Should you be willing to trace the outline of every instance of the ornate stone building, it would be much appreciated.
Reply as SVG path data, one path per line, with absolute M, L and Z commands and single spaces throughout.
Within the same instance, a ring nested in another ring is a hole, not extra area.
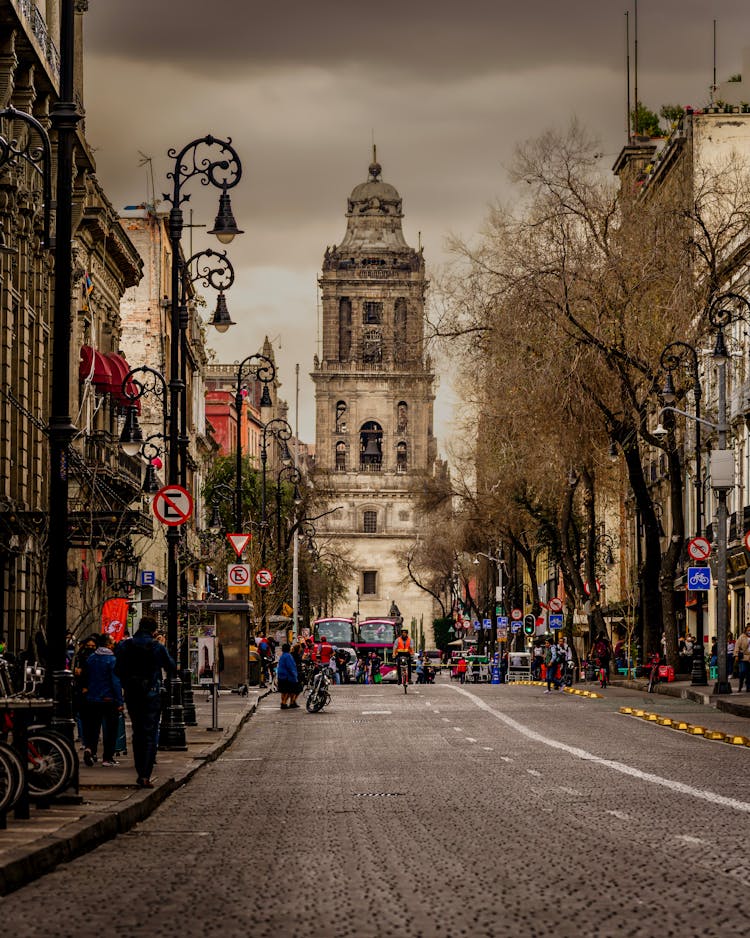
M 427 631 L 434 615 L 432 598 L 409 581 L 403 557 L 417 535 L 414 489 L 435 470 L 436 442 L 433 433 L 434 374 L 424 350 L 424 302 L 427 285 L 423 255 L 406 244 L 402 229 L 402 199 L 395 188 L 381 179 L 381 166 L 375 161 L 369 167 L 367 181 L 355 187 L 348 200 L 346 233 L 341 244 L 326 250 L 320 284 L 322 295 L 322 358 L 316 356 L 312 376 L 316 389 L 316 474 L 327 488 L 328 508 L 340 508 L 316 523 L 328 549 L 347 559 L 356 572 L 338 614 L 348 615 L 356 609 L 362 617 L 388 614 L 392 602 L 396 602 L 407 624 L 421 619 Z

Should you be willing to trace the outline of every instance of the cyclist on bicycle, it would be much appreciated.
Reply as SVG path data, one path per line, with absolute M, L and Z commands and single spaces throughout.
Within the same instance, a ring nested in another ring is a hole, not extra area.
M 412 657 L 412 644 L 406 628 L 402 628 L 400 635 L 394 646 L 394 655 L 397 663 L 397 667 L 400 668 L 404 659 L 406 664 L 408 682 L 411 683 Z

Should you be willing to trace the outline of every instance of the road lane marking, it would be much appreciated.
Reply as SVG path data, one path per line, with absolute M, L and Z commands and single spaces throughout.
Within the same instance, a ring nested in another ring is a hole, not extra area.
M 542 773 L 536 770 L 532 769 L 526 769 L 527 773 L 534 777 L 542 777 Z
M 563 792 L 563 793 L 575 796 L 581 796 L 581 792 L 573 788 L 562 786 L 557 786 L 559 791 Z
M 631 819 L 629 814 L 623 811 L 615 810 L 608 810 L 606 813 L 613 816 L 619 820 L 626 821 Z
M 522 735 L 531 740 L 567 753 L 579 759 L 614 770 L 622 774 L 666 788 L 676 793 L 682 794 L 720 806 L 729 808 L 750 815 L 750 803 L 722 795 L 716 792 L 699 788 L 677 781 L 646 772 L 618 761 L 603 758 L 578 747 L 568 745 L 552 738 L 548 738 L 500 712 L 495 710 L 481 699 L 463 688 L 448 685 L 450 689 L 469 698 L 474 704 Z
M 463 728 L 454 726 L 453 729 L 458 732 L 463 732 Z
M 706 845 L 707 842 L 701 838 L 696 837 L 688 835 L 677 835 L 676 839 L 690 845 Z
M 393 712 L 389 710 L 368 710 L 364 711 L 361 711 L 362 715 L 389 715 Z
M 441 718 L 443 722 L 450 722 L 449 719 L 450 718 L 443 717 Z
M 502 761 L 507 762 L 505 763 L 510 763 L 513 761 L 512 758 L 505 756 L 501 756 Z
M 482 747 L 484 751 L 494 751 L 493 748 L 494 747 L 489 747 L 485 746 L 483 747 Z
M 477 739 L 475 738 L 469 737 L 465 737 L 466 740 L 473 743 L 477 742 Z

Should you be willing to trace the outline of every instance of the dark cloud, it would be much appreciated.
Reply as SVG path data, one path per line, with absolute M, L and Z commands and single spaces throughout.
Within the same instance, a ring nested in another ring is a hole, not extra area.
M 270 66 L 307 65 L 337 68 L 347 64 L 394 69 L 398 74 L 428 72 L 433 75 L 530 68 L 540 65 L 602 65 L 615 70 L 622 70 L 625 53 L 625 9 L 633 3 L 606 0 L 461 0 L 435 0 L 344 3 L 339 0 L 284 2 L 177 0 L 93 0 L 86 24 L 88 42 L 101 52 L 143 62 L 164 61 L 176 63 L 193 72 L 263 70 Z M 712 65 L 712 19 L 719 20 L 720 45 L 729 53 L 742 38 L 733 26 L 738 20 L 747 22 L 747 0 L 641 0 L 639 11 L 640 53 L 642 68 L 656 70 L 681 67 L 687 58 L 703 62 L 708 74 Z
M 399 189 L 404 201 L 404 232 L 412 246 L 421 238 L 429 266 L 445 263 L 445 241 L 452 231 L 470 237 L 479 229 L 491 201 L 512 198 L 505 172 L 516 145 L 553 127 L 564 127 L 574 115 L 601 139 L 604 166 L 610 166 L 625 140 L 624 4 L 606 0 L 516 0 L 441 0 L 345 4 L 328 0 L 293 4 L 232 0 L 93 0 L 86 16 L 86 130 L 106 192 L 118 208 L 150 197 L 150 180 L 139 164 L 139 151 L 153 157 L 156 196 L 166 189 L 167 150 L 207 133 L 232 137 L 243 162 L 243 180 L 232 196 L 237 219 L 247 233 L 229 248 L 238 276 L 228 301 L 237 327 L 213 341 L 220 359 L 229 361 L 258 349 L 265 334 L 277 340 L 284 392 L 293 401 L 294 365 L 302 365 L 301 424 L 305 439 L 314 439 L 313 389 L 308 376 L 316 343 L 316 283 L 325 246 L 342 240 L 347 195 L 365 177 L 374 133 L 385 178 Z M 741 46 L 750 44 L 750 13 L 744 0 L 639 0 L 639 92 L 653 109 L 666 102 L 705 104 L 712 68 L 712 20 L 718 18 L 719 80 L 742 69 Z M 213 221 L 216 194 L 194 185 L 190 204 L 197 223 Z M 437 431 L 446 433 L 444 400 L 450 377 L 438 398 Z M 195 249 L 209 245 L 205 232 L 194 229 Z

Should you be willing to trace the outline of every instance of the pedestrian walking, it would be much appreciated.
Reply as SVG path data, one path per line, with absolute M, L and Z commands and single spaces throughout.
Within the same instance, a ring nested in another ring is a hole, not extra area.
M 82 716 L 84 747 L 83 758 L 86 766 L 93 766 L 96 760 L 100 733 L 102 734 L 103 749 L 102 767 L 111 767 L 118 764 L 115 759 L 115 750 L 118 736 L 119 716 L 123 709 L 123 699 L 120 680 L 115 672 L 116 659 L 113 650 L 114 643 L 110 634 L 102 634 L 97 637 L 98 648 L 88 657 L 86 664 L 87 684 L 83 697 Z
M 456 673 L 461 684 L 465 683 L 468 666 L 465 658 L 462 655 L 458 660 L 456 667 Z
M 162 671 L 171 676 L 176 670 L 175 664 L 165 647 L 153 638 L 159 627 L 154 618 L 145 615 L 140 621 L 139 628 L 131 640 L 121 642 L 117 649 L 116 660 L 116 672 L 120 679 L 132 728 L 132 746 L 138 786 L 144 788 L 153 788 L 151 776 L 156 757 L 157 741 L 161 704 Z
M 739 691 L 741 691 L 744 683 L 746 693 L 750 693 L 750 625 L 747 625 L 744 632 L 738 637 L 734 650 L 734 655 L 738 658 L 739 672 Z
M 548 640 L 545 643 L 545 654 L 544 658 L 546 669 L 546 675 L 547 687 L 545 694 L 551 693 L 551 687 L 554 683 L 556 691 L 561 689 L 561 682 L 558 674 L 561 662 L 564 661 L 563 654 L 557 645 Z
M 276 674 L 278 689 L 281 695 L 280 709 L 286 710 L 300 707 L 296 702 L 296 698 L 299 692 L 299 681 L 296 663 L 291 653 L 289 644 L 285 643 L 282 646 L 282 653 L 277 664 Z

